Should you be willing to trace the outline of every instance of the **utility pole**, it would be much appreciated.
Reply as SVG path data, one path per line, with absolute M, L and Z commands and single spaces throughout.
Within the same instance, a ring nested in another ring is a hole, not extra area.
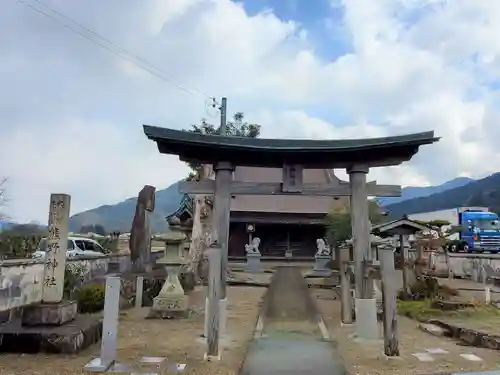
M 220 109 L 221 114 L 221 118 L 220 135 L 224 136 L 227 135 L 227 99 L 228 98 L 224 97 L 222 99 L 222 103 L 219 109 Z

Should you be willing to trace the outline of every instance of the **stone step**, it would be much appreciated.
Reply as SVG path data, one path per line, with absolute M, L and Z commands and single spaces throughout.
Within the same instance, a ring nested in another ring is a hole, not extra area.
M 434 324 L 426 323 L 419 323 L 418 327 L 423 331 L 439 337 L 443 337 L 445 334 L 445 330 L 442 328 Z

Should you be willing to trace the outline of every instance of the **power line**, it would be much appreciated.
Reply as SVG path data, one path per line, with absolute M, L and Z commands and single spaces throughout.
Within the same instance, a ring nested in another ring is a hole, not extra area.
M 197 95 L 215 101 L 215 98 L 195 88 L 189 88 L 184 84 L 176 82 L 167 75 L 162 69 L 155 65 L 150 63 L 143 58 L 129 51 L 118 44 L 104 37 L 82 24 L 72 19 L 68 16 L 39 0 L 33 0 L 66 20 L 74 24 L 103 41 L 114 47 L 117 51 L 101 42 L 99 42 L 83 32 L 72 27 L 60 19 L 46 12 L 23 0 L 15 0 L 18 2 L 47 17 L 59 23 L 66 28 L 72 31 L 121 58 L 148 72 L 154 76 L 162 80 L 191 95 Z M 126 55 L 128 55 L 134 58 L 132 59 Z

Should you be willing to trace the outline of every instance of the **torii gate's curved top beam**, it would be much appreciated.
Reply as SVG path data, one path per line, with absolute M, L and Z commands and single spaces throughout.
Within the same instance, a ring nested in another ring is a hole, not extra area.
M 335 140 L 268 139 L 211 135 L 207 135 L 186 131 L 143 125 L 144 132 L 148 138 L 156 142 L 160 153 L 178 155 L 182 161 L 194 161 L 208 164 L 220 161 L 228 161 L 235 165 L 265 167 L 281 167 L 285 164 L 300 164 L 307 168 L 346 168 L 355 164 L 364 164 L 368 166 L 380 166 L 397 165 L 412 158 L 422 145 L 431 144 L 439 140 L 432 131 L 405 135 L 379 138 Z

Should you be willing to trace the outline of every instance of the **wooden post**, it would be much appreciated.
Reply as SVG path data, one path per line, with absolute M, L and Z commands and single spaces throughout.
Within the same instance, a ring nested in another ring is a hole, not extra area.
M 396 293 L 397 289 L 394 285 L 395 275 L 394 252 L 391 247 L 384 247 L 380 249 L 381 260 L 380 263 L 381 271 L 383 310 L 384 345 L 384 353 L 388 356 L 399 356 L 397 325 Z
M 230 205 L 231 201 L 230 186 L 232 179 L 233 168 L 231 164 L 226 162 L 219 162 L 214 167 L 216 175 L 215 180 L 215 190 L 213 212 L 214 235 L 213 238 L 218 244 L 222 252 L 221 277 L 221 299 L 226 298 L 226 281 L 227 269 L 228 247 L 230 216 Z
M 119 304 L 121 281 L 120 277 L 112 276 L 108 276 L 106 279 L 106 286 L 104 306 L 104 316 L 102 326 L 102 335 L 100 357 L 93 360 L 84 367 L 86 371 L 99 373 L 106 372 L 109 368 L 115 364 L 117 353 L 117 339 L 118 331 L 119 309 Z
M 135 306 L 137 308 L 142 308 L 143 292 L 144 276 L 137 276 L 136 281 L 136 287 Z
M 361 166 L 355 166 L 348 170 L 350 182 L 351 196 L 350 200 L 352 233 L 352 243 L 354 251 L 355 265 L 356 298 L 367 299 L 373 298 L 373 287 L 369 279 L 364 277 L 364 271 L 363 264 L 371 259 L 370 229 L 368 226 L 369 221 L 368 210 L 368 205 L 366 183 L 366 176 L 368 172 L 368 168 Z
M 408 256 L 407 251 L 405 246 L 405 242 L 406 236 L 401 234 L 399 237 L 399 240 L 401 249 L 400 249 L 402 268 L 402 278 L 403 290 L 404 294 L 407 294 L 408 290 L 408 277 L 407 270 L 408 272 L 406 265 Z
M 349 266 L 347 261 L 342 258 L 339 261 L 340 268 L 341 304 L 341 320 L 342 324 L 352 324 L 353 321 L 352 316 L 352 303 L 351 284 L 351 280 Z
M 208 307 L 206 312 L 208 316 L 207 343 L 207 351 L 204 357 L 208 360 L 220 359 L 220 311 L 219 304 L 221 291 L 220 276 L 222 262 L 221 261 L 222 252 L 220 246 L 214 242 L 206 252 L 209 266 L 208 279 Z
M 213 212 L 213 239 L 218 243 L 221 254 L 219 258 L 221 262 L 219 273 L 220 283 L 220 299 L 219 303 L 220 315 L 220 335 L 224 334 L 226 325 L 227 307 L 226 289 L 228 268 L 228 249 L 230 222 L 230 210 L 231 198 L 230 187 L 232 179 L 232 174 L 234 169 L 230 163 L 226 162 L 220 162 L 214 165 L 215 173 L 215 188 Z

